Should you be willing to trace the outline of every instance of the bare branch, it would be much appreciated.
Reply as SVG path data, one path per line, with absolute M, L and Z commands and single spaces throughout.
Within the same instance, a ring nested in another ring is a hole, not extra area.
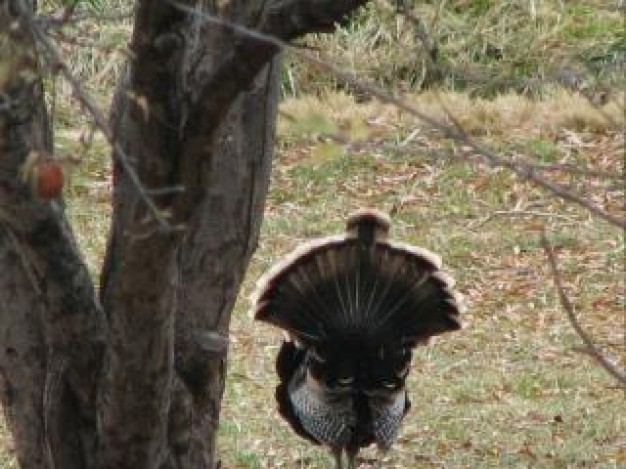
M 626 219 L 618 217 L 609 213 L 580 196 L 576 195 L 560 184 L 553 182 L 538 174 L 534 167 L 521 161 L 512 161 L 500 156 L 496 152 L 473 140 L 442 102 L 440 103 L 450 121 L 453 125 L 446 124 L 428 115 L 401 99 L 374 85 L 365 82 L 353 74 L 323 60 L 305 50 L 295 48 L 278 38 L 222 19 L 208 13 L 195 10 L 169 0 L 175 7 L 189 14 L 197 15 L 203 18 L 206 22 L 228 28 L 232 31 L 272 46 L 279 50 L 287 50 L 320 69 L 331 74 L 343 82 L 386 103 L 390 104 L 418 118 L 422 121 L 441 132 L 446 136 L 470 147 L 485 159 L 490 165 L 509 169 L 523 179 L 528 179 L 557 196 L 570 202 L 580 205 L 596 216 L 603 219 L 616 226 L 626 228 Z
M 538 171 L 551 172 L 559 172 L 573 174 L 582 175 L 594 178 L 619 181 L 623 183 L 626 176 L 625 174 L 618 172 L 612 172 L 597 170 L 565 163 L 551 163 L 545 164 L 532 162 L 519 158 L 515 158 L 519 163 Z
M 216 25 L 233 34 L 231 51 L 223 56 L 222 61 L 202 85 L 202 91 L 197 99 L 196 111 L 188 116 L 185 125 L 188 134 L 210 134 L 234 98 L 242 89 L 246 89 L 257 74 L 271 59 L 285 47 L 292 48 L 284 42 L 310 32 L 325 32 L 332 31 L 338 22 L 342 21 L 348 13 L 365 4 L 368 0 L 320 0 L 313 2 L 306 2 L 294 0 L 268 1 L 261 15 L 256 31 L 220 18 L 216 16 L 172 0 L 167 0 L 173 7 L 186 14 L 198 16 L 208 23 Z
M 626 370 L 620 369 L 611 359 L 607 358 L 579 323 L 573 310 L 573 306 L 563 288 L 561 276 L 557 263 L 557 259 L 552 246 L 546 236 L 544 231 L 541 235 L 541 242 L 547 256 L 550 265 L 554 283 L 558 293 L 561 304 L 566 313 L 571 325 L 584 342 L 590 355 L 611 375 L 618 380 L 621 384 L 626 386 Z
M 99 108 L 93 101 L 81 83 L 73 74 L 70 68 L 62 57 L 56 46 L 50 39 L 47 34 L 35 20 L 28 8 L 24 4 L 22 0 L 16 2 L 20 9 L 20 16 L 36 41 L 44 50 L 49 61 L 52 69 L 60 71 L 72 88 L 75 96 L 92 118 L 95 124 L 102 132 L 114 151 L 114 156 L 124 170 L 136 191 L 144 202 L 149 212 L 157 223 L 161 231 L 166 232 L 171 231 L 171 227 L 148 194 L 135 170 L 120 144 L 116 141 L 104 115 Z
M 492 150 L 481 144 L 474 142 L 459 122 L 439 98 L 440 105 L 455 128 L 455 132 L 447 135 L 466 144 L 483 156 L 492 166 L 499 167 L 508 168 L 522 178 L 530 180 L 552 193 L 567 201 L 575 203 L 585 208 L 590 212 L 614 225 L 618 226 L 622 228 L 626 228 L 626 219 L 615 216 L 607 212 L 586 199 L 568 190 L 567 188 L 540 175 L 533 166 L 520 159 L 514 160 L 508 160 L 498 155 Z

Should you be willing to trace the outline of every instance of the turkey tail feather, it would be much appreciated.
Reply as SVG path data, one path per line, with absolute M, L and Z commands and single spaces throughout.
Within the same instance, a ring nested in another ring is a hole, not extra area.
M 458 317 L 462 308 L 460 295 L 453 290 L 454 281 L 441 270 L 441 262 L 438 256 L 424 249 L 387 240 L 390 224 L 387 216 L 375 210 L 362 210 L 348 218 L 346 234 L 312 241 L 300 247 L 260 279 L 254 299 L 253 310 L 256 319 L 271 323 L 286 330 L 303 342 L 314 343 L 352 332 L 365 333 L 372 331 L 396 335 L 407 345 L 412 345 L 431 336 L 461 327 Z

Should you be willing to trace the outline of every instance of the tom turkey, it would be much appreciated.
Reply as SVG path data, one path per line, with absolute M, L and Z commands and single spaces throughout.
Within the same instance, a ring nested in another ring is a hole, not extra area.
M 389 449 L 396 438 L 400 424 L 410 405 L 406 388 L 413 348 L 435 335 L 459 329 L 460 297 L 453 289 L 453 280 L 440 270 L 441 262 L 438 256 L 424 249 L 388 240 L 390 222 L 387 216 L 375 210 L 361 210 L 348 219 L 346 233 L 312 241 L 301 246 L 261 278 L 252 302 L 255 318 L 283 329 L 287 338 L 282 345 L 275 362 L 280 382 L 276 390 L 279 411 L 297 434 L 317 444 L 327 445 L 334 455 L 337 468 L 342 468 L 342 454 L 346 452 L 347 468 L 354 468 L 359 449 L 375 442 L 383 450 Z

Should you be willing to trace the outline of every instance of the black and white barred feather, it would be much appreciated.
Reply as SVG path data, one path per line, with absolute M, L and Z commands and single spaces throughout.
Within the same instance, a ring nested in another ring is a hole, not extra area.
M 440 270 L 441 262 L 438 256 L 424 249 L 388 240 L 390 222 L 386 215 L 374 210 L 362 210 L 348 218 L 346 234 L 318 239 L 302 245 L 260 279 L 253 305 L 255 318 L 285 330 L 290 338 L 282 346 L 277 359 L 277 371 L 281 380 L 276 392 L 280 412 L 298 434 L 314 442 L 332 447 L 341 468 L 341 452 L 346 450 L 350 468 L 359 449 L 373 443 L 386 450 L 392 445 L 402 420 L 410 405 L 405 387 L 410 365 L 412 349 L 432 336 L 460 328 L 461 301 L 451 278 Z

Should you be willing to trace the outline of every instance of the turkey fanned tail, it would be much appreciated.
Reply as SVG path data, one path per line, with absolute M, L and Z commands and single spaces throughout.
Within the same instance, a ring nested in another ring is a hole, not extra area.
M 460 328 L 459 318 L 460 301 L 453 289 L 454 281 L 440 270 L 441 262 L 438 256 L 424 249 L 387 240 L 389 224 L 387 218 L 376 212 L 369 211 L 353 216 L 349 221 L 346 235 L 324 238 L 305 244 L 268 272 L 259 282 L 254 302 L 255 318 L 272 324 L 287 331 L 300 342 L 316 344 L 351 331 L 355 333 L 390 333 L 398 336 L 404 345 L 414 345 L 434 335 Z

